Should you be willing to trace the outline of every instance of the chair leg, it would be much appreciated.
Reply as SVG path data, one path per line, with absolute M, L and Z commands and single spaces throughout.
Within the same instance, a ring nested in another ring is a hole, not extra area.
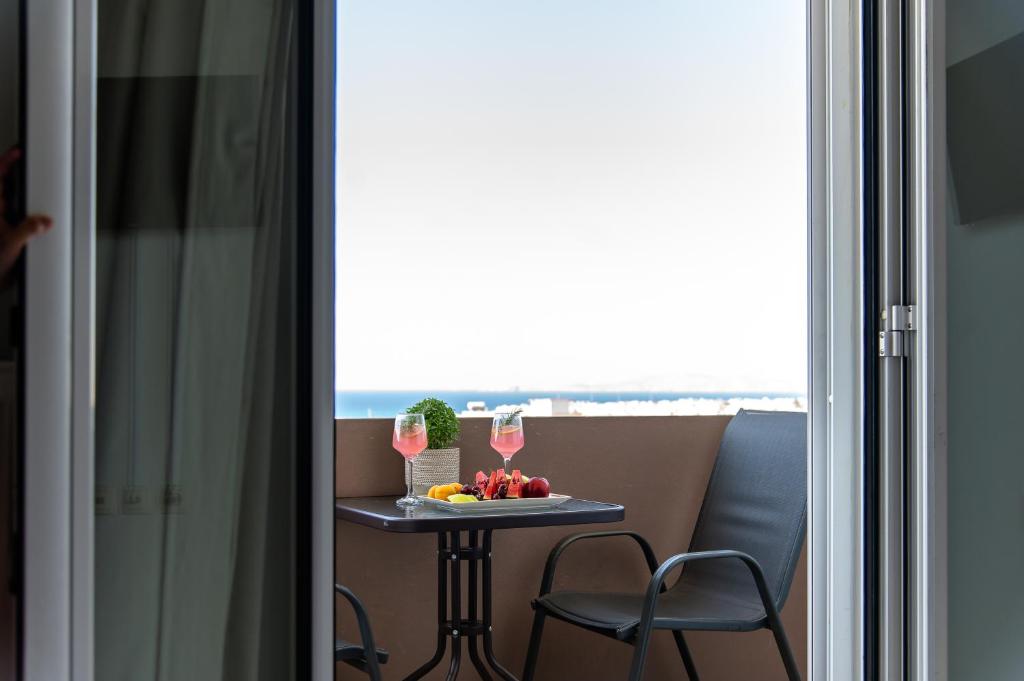
M 367 657 L 368 663 L 366 671 L 370 681 L 382 681 L 382 678 L 380 669 L 376 659 L 376 652 L 372 650 Z M 372 661 L 368 661 L 372 659 Z
M 539 652 L 543 631 L 546 614 L 543 609 L 538 607 L 535 611 L 535 615 L 526 660 L 522 677 L 522 681 L 533 681 L 534 674 Z
M 652 629 L 641 626 L 638 630 L 634 642 L 634 654 L 632 660 L 630 673 L 628 677 L 629 681 L 641 681 L 646 662 L 646 658 Z
M 675 630 L 673 635 L 689 680 L 690 681 L 699 681 L 699 677 L 693 660 L 682 631 Z
M 784 664 L 789 681 L 801 681 L 799 670 L 796 660 L 791 649 L 781 621 L 778 621 L 771 629 Z

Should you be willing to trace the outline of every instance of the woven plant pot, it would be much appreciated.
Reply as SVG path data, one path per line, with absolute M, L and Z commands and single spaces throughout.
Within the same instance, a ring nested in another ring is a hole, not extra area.
M 459 481 L 460 449 L 456 447 L 441 449 L 426 449 L 415 458 L 414 465 L 406 461 L 405 470 L 406 485 L 410 482 L 410 470 L 412 474 L 413 495 L 425 495 L 433 485 L 450 483 Z

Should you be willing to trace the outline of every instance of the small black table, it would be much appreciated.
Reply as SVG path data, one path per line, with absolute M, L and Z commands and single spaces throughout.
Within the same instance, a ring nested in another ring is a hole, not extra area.
M 420 679 L 440 663 L 444 656 L 448 639 L 452 640 L 451 659 L 447 679 L 452 680 L 458 676 L 461 660 L 460 638 L 468 639 L 469 658 L 483 680 L 490 681 L 491 677 L 479 655 L 477 638 L 482 636 L 484 657 L 494 673 L 506 681 L 518 680 L 495 659 L 492 640 L 491 551 L 493 530 L 504 529 L 618 522 L 624 519 L 625 511 L 622 505 L 574 499 L 553 508 L 508 511 L 452 512 L 425 505 L 407 511 L 395 507 L 396 496 L 336 499 L 336 518 L 385 531 L 411 533 L 436 533 L 438 537 L 438 626 L 437 647 L 433 657 L 407 677 L 405 681 Z M 467 618 L 462 618 L 461 562 L 468 561 Z M 477 562 L 482 565 L 482 618 L 478 619 Z M 462 543 L 462 531 L 467 532 L 467 544 Z M 448 610 L 450 585 L 450 615 Z

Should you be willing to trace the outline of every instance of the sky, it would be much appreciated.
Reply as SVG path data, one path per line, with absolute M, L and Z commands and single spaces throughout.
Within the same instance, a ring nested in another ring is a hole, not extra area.
M 805 6 L 803 0 L 712 2 L 692 0 L 347 0 L 339 4 L 337 195 L 336 387 L 351 390 L 681 390 L 806 391 L 806 233 Z

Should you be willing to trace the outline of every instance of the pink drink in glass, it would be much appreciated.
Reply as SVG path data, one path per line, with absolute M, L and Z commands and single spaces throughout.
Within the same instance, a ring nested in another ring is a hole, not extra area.
M 492 430 L 491 441 L 491 445 L 504 459 L 508 460 L 524 446 L 524 435 L 521 426 L 495 426 Z
M 408 427 L 396 428 L 393 435 L 393 446 L 405 459 L 410 461 L 427 448 L 428 439 L 425 427 L 418 425 L 414 425 Z

